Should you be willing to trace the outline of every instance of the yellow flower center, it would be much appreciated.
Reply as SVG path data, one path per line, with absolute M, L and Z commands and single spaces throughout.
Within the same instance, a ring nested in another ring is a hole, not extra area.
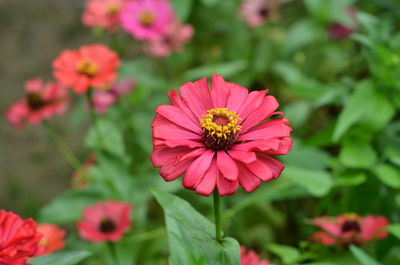
M 200 123 L 203 131 L 203 141 L 207 147 L 213 150 L 225 150 L 229 148 L 235 141 L 237 137 L 237 133 L 241 130 L 242 126 L 238 125 L 240 120 L 242 120 L 238 114 L 234 111 L 231 111 L 226 108 L 215 108 L 207 111 L 207 114 L 203 115 L 200 119 Z
M 139 16 L 139 22 L 143 25 L 148 26 L 152 24 L 153 23 L 155 19 L 155 15 L 152 11 L 146 10 L 142 12 L 141 12 Z
M 78 72 L 87 76 L 92 77 L 98 72 L 98 66 L 93 61 L 86 59 L 84 59 L 78 63 L 76 67 Z
M 114 15 L 118 13 L 120 11 L 121 7 L 119 4 L 115 3 L 109 3 L 107 6 L 107 14 L 110 15 Z

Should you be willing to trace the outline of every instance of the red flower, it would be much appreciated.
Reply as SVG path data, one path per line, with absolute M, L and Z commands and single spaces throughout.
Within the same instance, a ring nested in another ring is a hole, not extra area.
M 261 180 L 265 182 L 279 177 L 284 167 L 282 163 L 267 155 L 281 155 L 286 154 L 291 150 L 292 142 L 290 136 L 291 128 L 287 119 L 283 118 L 270 119 L 276 114 L 283 115 L 283 112 L 275 112 L 279 104 L 273 96 L 266 96 L 268 91 L 254 91 L 249 93 L 247 89 L 236 84 L 224 81 L 223 77 L 213 74 L 210 89 L 206 78 L 193 82 L 189 82 L 180 87 L 181 98 L 175 89 L 168 93 L 172 105 L 161 105 L 156 110 L 156 115 L 152 124 L 153 130 L 153 152 L 151 156 L 151 161 L 155 167 L 161 167 L 160 174 L 167 181 L 174 180 L 184 173 L 183 184 L 185 188 L 196 190 L 197 193 L 209 196 L 217 186 L 220 195 L 227 195 L 235 193 L 239 184 L 249 193 L 259 186 Z
M 246 250 L 246 248 L 242 246 L 240 247 L 241 257 L 241 265 L 268 265 L 271 263 L 267 260 L 260 260 L 260 259 L 256 252 L 252 250 Z
M 345 24 L 336 22 L 332 24 L 329 28 L 329 34 L 332 39 L 337 40 L 347 38 L 351 36 L 357 29 L 358 25 L 357 26 L 356 13 L 356 8 L 352 6 L 348 7 L 347 7 L 345 11 L 350 21 L 347 25 Z
M 28 264 L 27 259 L 38 255 L 43 252 L 43 248 L 38 244 L 42 237 L 41 233 L 37 232 L 36 227 L 36 222 L 32 219 L 24 220 L 16 214 L 2 210 L 0 210 L 0 265 L 23 265 Z
M 45 251 L 44 251 L 43 255 L 52 253 L 57 251 L 63 248 L 65 244 L 64 239 L 66 235 L 66 231 L 62 229 L 55 225 L 51 224 L 39 224 L 37 227 L 37 231 L 43 234 L 43 237 L 39 244 L 44 247 Z
M 80 47 L 78 50 L 64 50 L 53 63 L 53 75 L 60 82 L 66 86 L 72 87 L 75 92 L 79 94 L 85 93 L 91 86 L 99 88 L 108 85 L 113 82 L 117 74 L 116 70 L 121 63 L 117 54 L 106 46 L 101 44 L 95 44 Z
M 111 201 L 100 202 L 93 206 L 85 209 L 83 213 L 84 220 L 77 223 L 78 229 L 81 237 L 87 240 L 95 242 L 108 241 L 116 241 L 120 239 L 127 230 L 129 230 L 131 221 L 130 214 L 132 208 L 130 204 L 121 202 Z
M 324 216 L 313 219 L 313 224 L 322 229 L 324 231 L 316 232 L 311 236 L 313 241 L 326 245 L 340 245 L 344 246 L 352 244 L 361 245 L 376 239 L 381 239 L 387 236 L 388 234 L 385 230 L 385 228 L 389 223 L 385 217 L 381 216 L 370 216 L 362 217 L 356 214 L 344 214 L 336 217 L 328 217 Z
M 113 32 L 118 27 L 120 23 L 119 19 L 119 15 L 122 5 L 125 0 L 88 0 L 83 14 L 82 15 L 82 21 L 84 25 L 91 27 L 96 27 L 105 28 Z
M 25 84 L 26 96 L 10 107 L 7 111 L 6 116 L 9 123 L 16 128 L 23 126 L 27 122 L 34 124 L 41 123 L 43 120 L 48 119 L 55 115 L 64 113 L 68 104 L 68 94 L 64 87 L 58 83 L 52 82 L 45 83 L 39 78 L 28 80 Z

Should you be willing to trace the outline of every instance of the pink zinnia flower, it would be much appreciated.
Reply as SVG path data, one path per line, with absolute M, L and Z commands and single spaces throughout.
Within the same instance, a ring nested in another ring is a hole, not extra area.
M 173 21 L 174 15 L 173 10 L 170 4 L 167 0 L 143 0 L 139 1 L 130 1 L 125 4 L 120 14 L 121 24 L 124 30 L 132 34 L 135 39 L 142 40 L 154 40 L 159 38 L 166 33 L 169 23 Z
M 240 247 L 241 255 L 241 265 L 268 265 L 271 263 L 267 260 L 260 260 L 260 259 L 256 252 L 252 250 L 246 250 L 246 248 L 242 246 Z
M 283 115 L 283 112 L 275 112 L 279 104 L 273 96 L 267 96 L 268 91 L 254 91 L 249 93 L 247 89 L 236 84 L 224 81 L 222 76 L 213 74 L 210 88 L 206 78 L 193 82 L 189 82 L 180 87 L 180 96 L 176 90 L 172 90 L 168 95 L 172 105 L 162 105 L 157 108 L 153 124 L 153 152 L 151 156 L 151 161 L 155 167 L 161 167 L 160 174 L 167 181 L 174 180 L 184 173 L 183 184 L 185 188 L 192 189 L 200 194 L 209 196 L 216 187 L 221 195 L 227 195 L 235 193 L 239 184 L 249 193 L 260 185 L 260 181 L 268 181 L 280 176 L 284 166 L 281 162 L 269 156 L 287 154 L 293 145 L 290 136 L 291 128 L 287 119 L 282 117 L 271 119 L 275 115 Z
M 131 221 L 130 215 L 132 208 L 130 204 L 122 202 L 112 201 L 105 202 L 100 202 L 93 206 L 85 209 L 83 213 L 83 220 L 78 222 L 77 224 L 80 236 L 84 239 L 95 242 L 108 241 L 116 241 L 122 238 L 125 232 L 129 230 Z
M 65 50 L 53 61 L 53 75 L 60 82 L 66 86 L 72 87 L 75 92 L 79 94 L 83 94 L 91 87 L 95 87 L 100 88 L 108 85 L 113 82 L 117 74 L 116 70 L 120 64 L 120 60 L 117 54 L 106 46 L 101 44 L 96 44 L 92 45 L 82 46 L 76 50 Z
M 82 15 L 82 20 L 83 24 L 89 27 L 98 27 L 107 29 L 113 32 L 119 25 L 119 13 L 125 0 L 88 0 L 83 14 Z
M 66 89 L 60 83 L 52 82 L 45 83 L 39 78 L 28 80 L 25 84 L 26 96 L 13 105 L 7 110 L 6 115 L 8 122 L 13 126 L 18 128 L 22 126 L 27 122 L 33 124 L 40 124 L 43 120 L 48 119 L 55 115 L 64 113 L 67 107 L 69 99 Z
M 241 18 L 245 20 L 249 27 L 254 27 L 262 25 L 265 21 L 270 20 L 275 20 L 279 18 L 279 14 L 278 10 L 280 5 L 280 0 L 244 0 L 241 5 L 239 14 Z
M 164 57 L 169 55 L 174 52 L 183 52 L 183 46 L 188 43 L 193 34 L 193 27 L 188 24 L 183 24 L 178 21 L 174 21 L 168 25 L 166 33 L 160 38 L 152 41 L 148 41 L 144 46 L 144 51 L 149 54 L 158 57 Z
M 53 224 L 39 224 L 37 227 L 37 231 L 43 234 L 43 237 L 40 242 L 39 245 L 43 246 L 45 250 L 43 254 L 44 255 L 46 255 L 57 251 L 61 249 L 65 246 L 65 242 L 64 239 L 66 235 L 66 231 Z
M 337 40 L 347 38 L 353 34 L 357 29 L 356 11 L 356 7 L 347 7 L 345 11 L 352 22 L 348 25 L 345 25 L 341 23 L 336 22 L 331 25 L 329 29 L 329 34 L 332 39 Z
M 37 232 L 36 227 L 36 222 L 32 219 L 24 220 L 16 214 L 2 210 L 0 210 L 0 265 L 27 265 L 27 259 L 42 254 L 44 250 L 39 244 L 42 237 L 41 233 Z
M 120 97 L 124 95 L 129 94 L 136 83 L 135 79 L 128 80 L 130 79 L 125 79 L 114 83 L 107 91 L 99 91 L 93 94 L 92 101 L 93 107 L 100 113 L 105 113 L 108 109 L 111 106 L 118 101 Z
M 344 214 L 336 217 L 328 217 L 324 216 L 313 219 L 313 224 L 322 229 L 324 231 L 316 232 L 311 236 L 313 241 L 326 245 L 339 245 L 346 246 L 351 244 L 362 245 L 372 240 L 385 238 L 389 233 L 384 229 L 389 223 L 385 217 L 381 216 L 370 216 L 362 217 L 356 214 Z

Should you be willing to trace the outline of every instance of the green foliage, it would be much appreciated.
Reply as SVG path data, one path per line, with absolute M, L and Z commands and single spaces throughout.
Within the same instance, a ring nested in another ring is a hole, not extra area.
M 80 251 L 64 251 L 53 254 L 35 258 L 28 261 L 34 265 L 75 265 L 79 263 L 83 260 L 93 254 L 87 251 L 82 250 Z

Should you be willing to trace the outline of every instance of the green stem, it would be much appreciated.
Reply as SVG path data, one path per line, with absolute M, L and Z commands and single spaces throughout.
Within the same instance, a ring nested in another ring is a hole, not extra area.
M 103 147 L 103 136 L 101 130 L 101 128 L 99 128 L 98 118 L 94 108 L 92 100 L 93 88 L 89 88 L 88 92 L 86 93 L 87 103 L 88 103 L 91 122 L 91 124 L 94 128 L 94 130 L 96 134 L 97 142 L 100 147 Z
M 222 241 L 222 235 L 221 216 L 222 209 L 221 204 L 221 199 L 217 189 L 215 189 L 213 193 L 214 211 L 215 222 L 216 240 L 220 242 Z
M 109 249 L 112 261 L 114 265 L 118 265 L 120 264 L 119 261 L 116 249 L 116 246 L 114 242 L 107 241 L 107 245 Z
M 81 170 L 81 165 L 79 161 L 73 153 L 72 151 L 62 138 L 55 127 L 51 122 L 47 120 L 45 124 L 48 130 L 49 134 L 51 138 L 55 144 L 69 164 L 77 171 Z

